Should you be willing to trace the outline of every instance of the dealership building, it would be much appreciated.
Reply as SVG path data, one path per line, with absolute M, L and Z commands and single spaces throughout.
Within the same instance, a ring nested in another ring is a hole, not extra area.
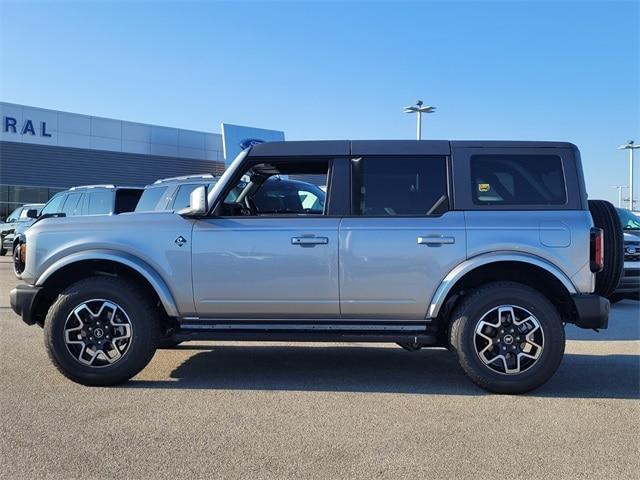
M 5 217 L 15 208 L 26 203 L 46 202 L 56 192 L 80 185 L 110 184 L 133 186 L 144 186 L 160 178 L 203 173 L 221 174 L 227 165 L 242 149 L 252 142 L 284 140 L 284 132 L 227 124 L 222 124 L 220 133 L 189 130 L 58 111 L 4 102 L 0 102 L 2 122 L 0 130 L 0 217 Z

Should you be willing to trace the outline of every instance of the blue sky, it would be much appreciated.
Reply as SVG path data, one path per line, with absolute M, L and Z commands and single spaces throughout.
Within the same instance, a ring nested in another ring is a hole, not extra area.
M 424 137 L 440 139 L 527 139 L 572 141 L 582 152 L 590 197 L 617 199 L 612 185 L 628 183 L 627 159 L 616 147 L 632 137 L 640 143 L 639 2 L 548 2 L 327 2 L 152 2 L 37 2 L 0 0 L 0 99 L 16 103 L 176 127 L 218 132 L 220 121 L 285 130 L 288 139 L 373 138 L 414 138 L 414 118 L 402 113 L 402 107 L 420 98 L 439 109 L 424 121 Z

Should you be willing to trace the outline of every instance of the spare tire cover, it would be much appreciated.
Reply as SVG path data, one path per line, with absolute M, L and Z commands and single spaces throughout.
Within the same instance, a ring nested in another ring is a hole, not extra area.
M 617 212 L 615 208 L 610 202 L 602 200 L 588 200 L 589 207 L 595 226 L 602 229 L 604 233 L 604 269 L 596 274 L 596 283 L 594 293 L 606 297 L 612 294 L 617 287 L 623 270 L 624 260 L 624 254 L 623 233 L 621 223 Z

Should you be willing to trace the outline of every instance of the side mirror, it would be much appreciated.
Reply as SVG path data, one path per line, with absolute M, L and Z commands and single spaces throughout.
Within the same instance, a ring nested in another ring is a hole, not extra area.
M 26 213 L 26 217 L 32 219 L 36 219 L 38 216 L 38 211 L 35 209 L 28 209 Z
M 198 217 L 206 215 L 208 212 L 208 205 L 207 186 L 202 185 L 195 188 L 190 195 L 190 202 L 188 207 L 177 212 L 179 215 L 187 217 Z

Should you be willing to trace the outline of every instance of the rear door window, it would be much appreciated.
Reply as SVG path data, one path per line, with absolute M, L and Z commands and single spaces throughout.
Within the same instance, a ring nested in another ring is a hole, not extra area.
M 355 182 L 353 203 L 356 214 L 364 216 L 421 216 L 442 214 L 448 210 L 446 158 L 442 157 L 370 157 L 355 160 L 353 164 Z
M 90 215 L 107 214 L 111 213 L 113 200 L 112 192 L 103 190 L 104 191 L 95 191 L 88 194 L 88 214 Z
M 81 201 L 82 193 L 73 193 L 68 195 L 64 204 L 62 208 L 62 212 L 68 217 L 73 216 L 80 214 L 81 204 L 80 199 Z
M 536 205 L 564 205 L 567 201 L 565 181 L 561 158 L 555 155 L 472 155 L 470 159 L 471 164 L 472 198 L 475 205 L 521 206 Z

